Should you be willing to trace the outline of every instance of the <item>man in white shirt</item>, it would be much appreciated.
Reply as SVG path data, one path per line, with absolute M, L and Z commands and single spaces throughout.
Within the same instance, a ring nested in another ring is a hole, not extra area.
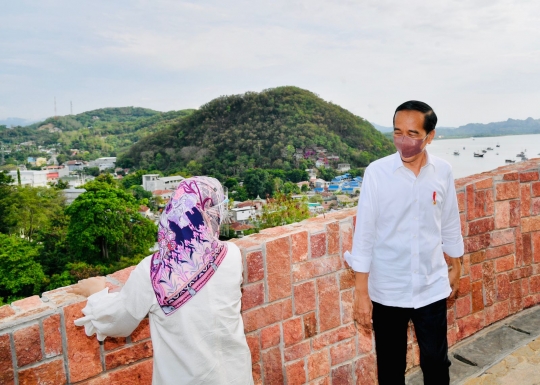
M 464 251 L 457 200 L 451 166 L 445 161 L 427 153 L 426 148 L 434 138 L 437 118 L 431 107 L 420 101 L 407 101 L 397 108 L 394 117 L 394 142 L 399 152 L 371 163 L 365 171 L 359 203 L 352 251 L 344 253 L 346 261 L 355 272 L 354 317 L 360 327 L 374 327 L 379 385 L 405 385 L 407 330 L 409 320 L 413 321 L 420 350 L 420 364 L 424 377 L 424 384 L 449 385 L 449 368 L 447 336 L 446 299 L 455 296 L 458 289 L 461 267 L 460 259 Z M 450 257 L 451 264 L 450 271 L 443 255 Z

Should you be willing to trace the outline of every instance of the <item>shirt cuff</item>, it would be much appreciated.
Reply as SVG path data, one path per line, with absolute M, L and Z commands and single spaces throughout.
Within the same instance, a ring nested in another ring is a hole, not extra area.
M 371 258 L 353 257 L 353 255 L 348 251 L 347 250 L 344 254 L 344 258 L 347 263 L 355 272 L 368 273 L 369 273 L 371 264 Z
M 86 335 L 89 336 L 96 334 L 98 340 L 103 341 L 106 337 L 106 335 L 102 334 L 98 329 L 95 324 L 97 320 L 95 313 L 94 315 L 96 305 L 98 305 L 101 300 L 108 295 L 108 288 L 106 288 L 96 293 L 95 293 L 89 297 L 85 308 L 81 310 L 85 316 L 81 318 L 74 320 L 74 324 L 77 326 L 84 326 Z
M 454 258 L 458 258 L 464 255 L 464 245 L 463 241 L 457 243 L 453 244 L 449 244 L 445 243 L 442 244 L 442 248 L 443 252 L 447 254 L 449 257 Z

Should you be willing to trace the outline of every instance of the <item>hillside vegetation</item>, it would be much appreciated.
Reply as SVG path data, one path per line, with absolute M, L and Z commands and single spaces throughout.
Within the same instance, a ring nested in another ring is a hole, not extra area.
M 36 145 L 46 146 L 60 143 L 60 154 L 70 155 L 70 149 L 78 149 L 82 154 L 75 157 L 88 160 L 97 158 L 101 156 L 114 156 L 119 152 L 127 150 L 130 146 L 146 135 L 163 129 L 172 123 L 190 114 L 192 110 L 169 111 L 165 113 L 148 109 L 133 107 L 123 107 L 119 108 L 106 108 L 85 112 L 80 114 L 49 118 L 43 121 L 25 127 L 5 128 L 0 129 L 0 140 L 8 145 L 30 141 L 34 141 Z
M 374 160 L 394 152 L 394 146 L 367 121 L 334 104 L 325 101 L 313 93 L 296 87 L 279 87 L 258 93 L 250 92 L 242 95 L 224 96 L 213 100 L 191 114 L 160 131 L 143 138 L 119 159 L 119 165 L 144 169 L 157 169 L 169 174 L 186 169 L 216 176 L 240 175 L 243 171 L 253 168 L 282 169 L 301 168 L 309 165 L 301 159 L 294 159 L 295 149 L 317 146 L 326 148 L 329 154 L 337 154 L 342 162 L 350 163 L 352 167 L 364 167 Z

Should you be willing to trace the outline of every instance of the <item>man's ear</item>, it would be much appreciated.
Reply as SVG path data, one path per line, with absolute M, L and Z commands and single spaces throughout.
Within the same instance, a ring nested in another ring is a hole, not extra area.
M 432 140 L 433 140 L 436 134 L 436 130 L 435 129 L 431 131 L 428 135 L 428 144 L 430 144 Z

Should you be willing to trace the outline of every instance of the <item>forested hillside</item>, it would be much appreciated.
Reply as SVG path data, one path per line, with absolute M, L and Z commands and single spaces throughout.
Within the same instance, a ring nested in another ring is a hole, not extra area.
M 241 95 L 225 96 L 213 100 L 185 118 L 158 132 L 143 138 L 119 159 L 119 165 L 144 169 L 157 169 L 167 173 L 180 171 L 190 164 L 189 169 L 220 177 L 240 174 L 247 169 L 258 168 L 288 169 L 305 167 L 303 160 L 294 158 L 295 149 L 317 146 L 326 148 L 329 154 L 335 154 L 340 157 L 340 162 L 349 162 L 353 168 L 367 166 L 370 162 L 394 151 L 393 144 L 365 120 L 334 104 L 325 101 L 313 93 L 296 87 L 281 87 L 257 93 L 251 92 Z
M 107 108 L 90 111 L 75 115 L 52 117 L 29 126 L 10 129 L 0 127 L 0 141 L 9 146 L 29 141 L 34 141 L 36 146 L 46 146 L 60 143 L 59 153 L 69 157 L 72 149 L 77 149 L 81 153 L 75 157 L 89 160 L 104 156 L 114 156 L 119 152 L 127 150 L 131 145 L 150 133 L 159 131 L 167 127 L 172 123 L 190 114 L 193 110 L 170 111 L 165 113 L 142 108 L 130 107 Z M 60 157 L 62 161 L 67 160 Z

